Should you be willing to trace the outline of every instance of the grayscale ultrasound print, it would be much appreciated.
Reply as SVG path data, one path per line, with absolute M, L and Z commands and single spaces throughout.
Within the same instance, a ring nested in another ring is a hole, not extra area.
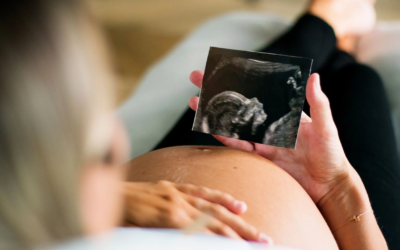
M 301 115 L 305 99 L 305 86 L 311 71 L 312 60 L 303 58 L 271 54 L 232 50 L 211 47 L 208 58 L 198 107 L 193 127 L 193 131 L 222 136 L 280 147 L 295 148 Z

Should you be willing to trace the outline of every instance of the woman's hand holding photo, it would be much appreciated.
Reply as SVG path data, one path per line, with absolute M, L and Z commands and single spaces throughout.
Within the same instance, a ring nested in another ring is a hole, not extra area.
M 312 119 L 303 112 L 301 122 L 296 150 L 271 146 L 233 139 L 220 136 L 214 137 L 227 146 L 255 153 L 264 157 L 270 160 L 281 167 L 296 179 L 303 187 L 314 201 L 317 204 L 337 185 L 349 176 L 351 167 L 344 153 L 331 113 L 328 99 L 321 90 L 319 76 L 315 74 L 310 77 L 307 86 L 307 99 L 310 105 Z M 200 88 L 204 73 L 196 71 L 191 74 L 190 80 Z M 198 102 L 198 97 L 193 97 L 189 103 L 191 108 L 195 110 Z
M 227 146 L 258 154 L 275 163 L 291 175 L 300 184 L 313 200 L 320 210 L 335 236 L 341 249 L 382 249 L 386 244 L 372 211 L 371 205 L 365 188 L 359 176 L 349 162 L 345 154 L 339 138 L 338 132 L 333 119 L 328 98 L 321 90 L 319 74 L 312 74 L 308 80 L 306 92 L 306 97 L 310 107 L 311 118 L 304 113 L 302 115 L 296 150 L 271 146 L 219 136 L 213 136 Z M 196 86 L 201 87 L 204 73 L 200 71 L 193 71 L 189 78 Z M 192 97 L 189 102 L 191 109 L 196 110 L 199 101 L 198 97 Z M 352 224 L 347 225 L 349 221 L 353 222 L 352 218 L 357 218 L 353 221 L 362 221 L 361 226 Z M 361 237 L 365 239 L 357 242 L 353 241 L 350 237 Z M 366 239 L 372 236 L 374 240 L 370 242 Z

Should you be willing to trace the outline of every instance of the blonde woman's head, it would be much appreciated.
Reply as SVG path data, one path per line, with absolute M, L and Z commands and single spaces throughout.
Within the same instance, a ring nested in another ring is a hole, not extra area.
M 126 144 L 125 135 L 122 128 L 111 115 L 114 105 L 111 73 L 105 55 L 101 37 L 79 1 L 69 0 L 21 0 L 8 2 L 6 6 L 0 9 L 0 249 L 21 249 L 50 244 L 80 236 L 85 233 L 101 233 L 115 225 L 118 218 L 121 201 L 118 182 L 123 178 L 123 172 L 118 166 L 126 155 Z

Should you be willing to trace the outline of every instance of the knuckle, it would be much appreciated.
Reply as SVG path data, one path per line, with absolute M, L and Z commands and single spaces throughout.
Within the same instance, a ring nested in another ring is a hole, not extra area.
M 215 204 L 211 204 L 209 209 L 212 215 L 215 216 L 222 216 L 226 211 L 227 210 L 223 207 L 219 205 Z
M 231 229 L 226 225 L 221 223 L 218 227 L 217 229 L 219 233 L 220 232 L 221 234 L 228 235 L 231 231 Z
M 224 201 L 228 202 L 234 200 L 232 196 L 228 194 L 224 193 L 221 194 L 221 199 Z
M 320 101 L 322 105 L 328 108 L 329 106 L 330 108 L 330 101 L 329 100 L 325 95 Z
M 157 182 L 158 185 L 168 187 L 172 185 L 172 183 L 168 181 L 164 180 L 161 180 Z
M 204 206 L 204 202 L 201 199 L 197 198 L 191 198 L 190 200 L 190 204 L 195 208 L 201 210 L 203 210 Z
M 167 201 L 171 203 L 176 205 L 180 205 L 182 203 L 182 199 L 181 198 L 177 193 L 172 191 L 173 192 L 168 192 L 162 195 L 162 198 Z
M 194 189 L 198 186 L 196 186 L 192 184 L 180 184 L 184 187 L 190 189 Z
M 177 209 L 175 207 L 171 206 L 168 206 L 161 209 L 161 216 L 165 218 L 170 218 L 174 217 L 177 213 Z
M 161 184 L 162 191 L 162 195 L 160 196 L 166 200 L 171 201 L 175 201 L 180 197 L 179 194 L 178 190 L 170 183 L 168 182 L 164 184 Z
M 179 184 L 178 187 L 179 185 L 179 190 L 183 192 L 188 194 L 192 194 L 193 191 L 197 189 L 198 188 L 194 185 L 190 184 Z
M 170 218 L 171 225 L 178 228 L 181 228 L 185 226 L 185 222 L 184 218 L 181 213 L 175 212 L 177 213 L 173 213 L 173 214 Z
M 260 233 L 257 228 L 253 227 L 255 226 L 248 225 L 248 232 L 252 240 L 253 239 L 258 239 L 258 237 Z
M 161 220 L 162 221 L 168 225 L 175 227 L 179 227 L 184 226 L 183 223 L 184 223 L 185 213 L 182 209 L 181 209 L 177 207 L 171 206 L 162 210 L 160 214 Z
M 206 197 L 210 196 L 211 192 L 212 193 L 211 189 L 210 189 L 206 187 L 200 186 L 198 189 L 199 192 L 201 196 Z
M 203 186 L 199 186 L 198 188 L 198 192 L 202 194 L 206 194 L 207 192 L 207 188 Z

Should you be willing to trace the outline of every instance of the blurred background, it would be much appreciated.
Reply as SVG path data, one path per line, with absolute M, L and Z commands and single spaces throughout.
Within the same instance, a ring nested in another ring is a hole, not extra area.
M 135 89 L 146 69 L 161 58 L 187 35 L 198 26 L 209 19 L 233 11 L 251 11 L 272 13 L 290 20 L 296 18 L 307 6 L 310 0 L 90 0 L 90 6 L 95 16 L 104 28 L 110 45 L 111 54 L 118 77 L 117 87 L 118 103 L 123 102 Z M 378 20 L 400 20 L 400 0 L 377 0 L 377 6 Z

